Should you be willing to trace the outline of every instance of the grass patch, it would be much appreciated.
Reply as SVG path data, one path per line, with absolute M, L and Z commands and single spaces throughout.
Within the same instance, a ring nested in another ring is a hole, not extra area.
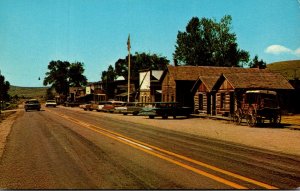
M 278 72 L 282 74 L 283 76 L 289 80 L 293 80 L 296 78 L 300 79 L 300 60 L 291 60 L 289 61 L 276 62 L 269 64 L 267 64 L 267 68 L 271 70 L 272 71 Z
M 37 99 L 44 98 L 46 94 L 48 87 L 26 87 L 10 86 L 10 90 L 8 92 L 12 97 L 16 95 L 20 98 L 27 98 L 25 99 L 35 98 Z

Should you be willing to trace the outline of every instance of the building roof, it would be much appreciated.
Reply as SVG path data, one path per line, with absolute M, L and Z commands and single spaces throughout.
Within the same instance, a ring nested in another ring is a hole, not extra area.
M 250 68 L 230 67 L 222 67 L 202 66 L 173 66 L 169 65 L 168 68 L 169 73 L 173 76 L 175 81 L 181 81 L 179 80 L 188 81 L 197 81 L 200 76 L 204 76 L 208 77 L 215 76 L 219 77 L 222 73 L 247 73 L 258 72 L 262 73 L 267 72 L 271 72 L 267 69 Z
M 292 86 L 281 74 L 277 73 L 268 72 L 264 73 L 256 72 L 258 73 L 231 73 L 223 74 L 224 78 L 227 79 L 230 84 L 236 89 L 278 89 L 276 90 L 283 89 L 287 90 L 290 89 L 294 89 Z
M 206 87 L 208 91 L 212 91 L 217 82 L 221 78 L 219 77 L 223 75 L 235 89 L 236 88 L 253 89 L 257 88 L 266 89 L 293 89 L 290 83 L 279 73 L 275 73 L 268 69 L 250 68 L 228 67 L 222 67 L 200 66 L 168 66 L 168 71 L 175 81 L 195 81 L 195 85 L 192 89 L 194 92 L 199 86 L 202 82 Z
M 163 70 L 152 70 L 152 76 L 157 80 L 159 80 L 161 77 L 163 73 Z

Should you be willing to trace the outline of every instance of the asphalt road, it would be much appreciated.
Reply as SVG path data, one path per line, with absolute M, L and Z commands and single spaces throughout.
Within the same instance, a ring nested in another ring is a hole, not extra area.
M 294 156 L 257 149 L 235 144 L 154 127 L 106 117 L 100 113 L 85 113 L 62 108 L 50 108 L 39 112 L 38 111 L 22 112 L 14 124 L 0 162 L 0 188 L 15 189 L 248 189 L 288 189 L 300 187 L 300 160 Z

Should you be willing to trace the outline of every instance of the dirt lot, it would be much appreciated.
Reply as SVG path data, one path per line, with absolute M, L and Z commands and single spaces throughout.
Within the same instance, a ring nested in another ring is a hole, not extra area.
M 292 130 L 287 127 L 293 126 L 300 127 L 300 115 L 294 116 L 285 116 L 282 118 L 282 122 L 289 125 L 283 128 L 261 127 L 257 127 L 251 128 L 244 124 L 237 126 L 227 121 L 198 118 L 189 118 L 191 119 L 180 118 L 175 120 L 173 119 L 164 120 L 160 118 L 152 119 L 148 119 L 147 117 L 130 115 L 126 116 L 119 114 L 112 114 L 108 113 L 83 111 L 82 109 L 76 108 L 66 108 L 80 112 L 88 113 L 96 116 L 99 115 L 104 115 L 109 118 L 113 118 L 123 120 L 155 126 L 159 128 L 162 128 L 189 133 L 232 142 L 248 145 L 254 147 L 262 148 L 289 154 L 298 155 L 300 156 L 300 130 Z M 3 150 L 5 141 L 15 118 L 20 111 L 18 111 L 17 114 L 13 114 L 8 118 L 0 123 L 0 157 Z

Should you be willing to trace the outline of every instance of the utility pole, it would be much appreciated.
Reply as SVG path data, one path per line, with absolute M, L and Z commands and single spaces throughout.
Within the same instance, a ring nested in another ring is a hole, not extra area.
M 131 49 L 130 40 L 130 34 L 129 34 L 127 42 L 128 56 L 128 93 L 127 102 L 130 102 L 130 47 Z

